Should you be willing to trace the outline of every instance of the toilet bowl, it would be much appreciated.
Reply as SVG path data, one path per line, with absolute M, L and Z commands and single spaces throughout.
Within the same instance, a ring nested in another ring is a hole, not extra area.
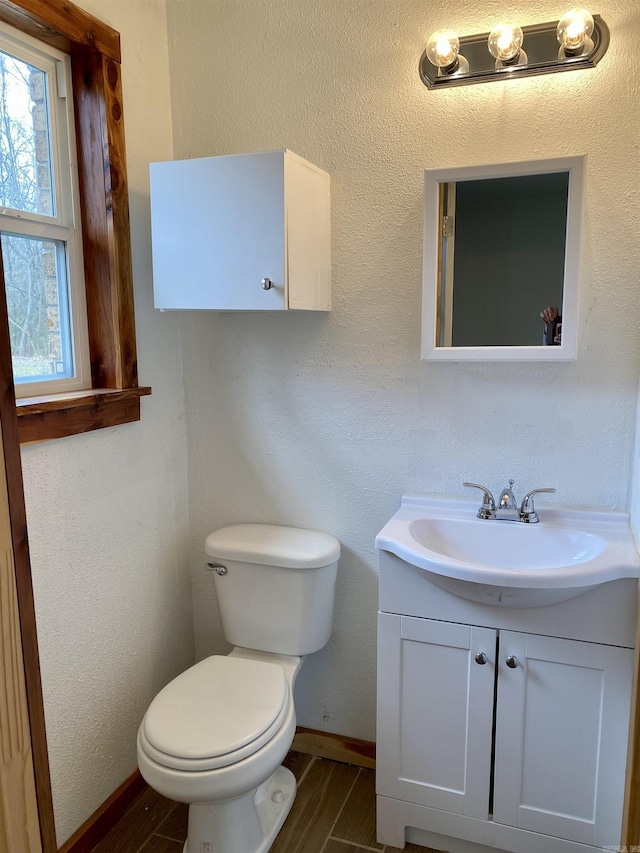
M 139 769 L 149 785 L 165 797 L 189 804 L 189 827 L 184 853 L 267 853 L 293 804 L 297 785 L 293 774 L 281 765 L 294 740 L 296 721 L 292 687 L 305 655 L 324 646 L 330 634 L 339 543 L 325 534 L 267 525 L 235 525 L 212 534 L 207 541 L 206 552 L 219 560 L 216 586 L 226 638 L 248 637 L 257 648 L 236 646 L 229 655 L 208 657 L 174 679 L 153 700 L 138 730 L 137 748 Z
M 154 699 L 138 731 L 138 762 L 142 775 L 153 788 L 167 798 L 190 804 L 188 840 L 185 844 L 185 853 L 246 853 L 265 853 L 271 846 L 293 803 L 296 790 L 295 778 L 289 770 L 280 766 L 289 750 L 295 734 L 295 712 L 293 698 L 293 684 L 303 659 L 234 649 L 228 657 L 209 657 L 181 675 Z M 216 701 L 214 685 L 231 691 Z M 193 702 L 188 720 L 181 719 L 191 698 Z

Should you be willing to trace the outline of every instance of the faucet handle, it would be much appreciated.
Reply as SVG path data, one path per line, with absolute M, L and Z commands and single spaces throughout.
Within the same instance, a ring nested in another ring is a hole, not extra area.
M 522 522 L 529 523 L 535 523 L 539 521 L 539 519 L 534 506 L 533 495 L 540 493 L 556 493 L 556 488 L 538 488 L 532 490 L 525 495 L 522 501 L 520 512 L 520 518 Z
M 478 484 L 466 482 L 462 483 L 466 487 L 471 487 L 479 489 L 483 492 L 483 502 L 481 508 L 478 510 L 477 517 L 483 519 L 490 519 L 495 518 L 495 501 L 491 492 L 485 486 Z

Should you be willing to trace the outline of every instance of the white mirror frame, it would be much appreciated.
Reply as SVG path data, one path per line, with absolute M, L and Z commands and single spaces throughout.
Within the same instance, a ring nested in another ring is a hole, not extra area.
M 458 168 L 425 170 L 424 189 L 425 200 L 424 217 L 422 318 L 422 360 L 449 361 L 575 361 L 577 356 L 578 304 L 583 187 L 585 155 L 558 158 Z M 440 232 L 439 213 L 439 185 L 448 182 L 556 173 L 569 172 L 565 262 L 562 314 L 562 343 L 558 346 L 510 346 L 458 347 L 436 346 L 438 290 L 440 286 L 438 264 Z

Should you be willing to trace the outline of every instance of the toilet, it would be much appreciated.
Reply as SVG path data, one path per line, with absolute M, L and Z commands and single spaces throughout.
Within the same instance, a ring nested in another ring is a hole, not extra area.
M 305 656 L 324 647 L 331 634 L 335 584 L 341 545 L 328 534 L 303 529 L 259 524 L 239 524 L 219 529 L 207 537 L 205 549 L 210 560 L 225 638 L 235 647 L 227 656 L 209 656 L 172 680 L 151 702 L 138 731 L 137 752 L 140 773 L 152 788 L 168 798 L 189 804 L 188 836 L 183 853 L 267 853 L 292 807 L 297 787 L 293 773 L 281 765 L 293 742 L 296 722 L 292 687 Z

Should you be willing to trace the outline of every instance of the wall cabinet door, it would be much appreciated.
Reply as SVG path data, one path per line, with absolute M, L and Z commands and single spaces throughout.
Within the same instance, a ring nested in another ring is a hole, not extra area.
M 589 643 L 500 631 L 495 763 L 494 821 L 545 834 L 599 846 L 618 845 L 621 825 L 633 660 L 632 650 Z
M 187 309 L 272 311 L 285 309 L 330 310 L 330 236 L 329 175 L 291 152 L 281 151 L 213 157 L 150 164 L 153 268 L 155 307 L 162 309 Z M 266 290 L 262 284 L 267 279 L 273 284 Z
M 377 776 L 377 794 L 487 820 L 489 808 L 496 641 L 496 630 L 381 613 L 379 617 Z

